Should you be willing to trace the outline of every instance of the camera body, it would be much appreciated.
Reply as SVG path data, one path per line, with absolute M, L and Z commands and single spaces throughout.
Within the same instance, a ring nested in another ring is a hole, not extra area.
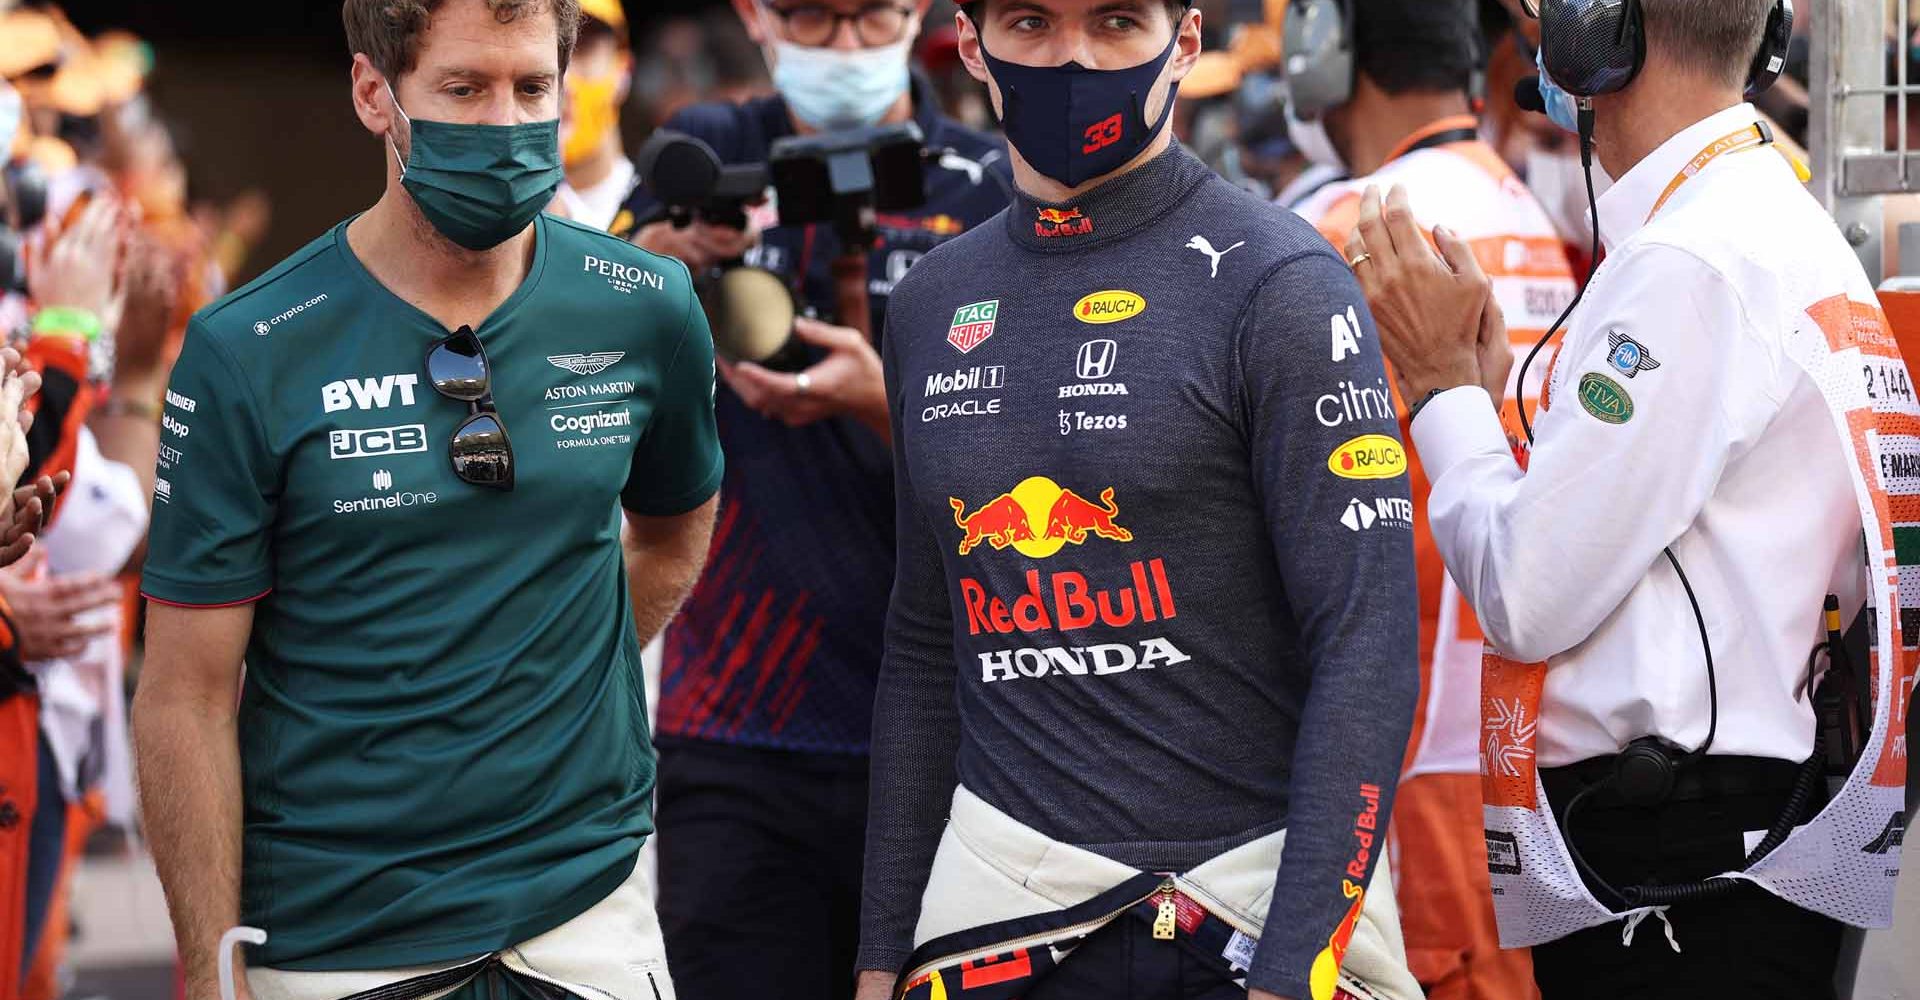
M 770 169 L 782 225 L 832 224 L 846 248 L 870 249 L 876 242 L 875 213 L 909 211 L 926 203 L 925 141 L 916 123 L 908 122 L 779 139 L 771 146 Z
M 669 130 L 658 130 L 636 155 L 636 169 L 646 188 L 661 205 L 637 225 L 668 221 L 680 228 L 697 221 L 744 230 L 749 207 L 762 201 L 771 186 L 781 226 L 831 225 L 847 257 L 858 257 L 861 310 L 865 310 L 866 258 L 879 241 L 877 214 L 910 211 L 926 204 L 926 152 L 920 127 L 910 122 L 782 138 L 772 143 L 766 164 L 723 164 L 711 147 L 696 137 Z M 731 260 L 695 280 L 720 354 L 735 360 L 748 360 L 779 370 L 799 370 L 809 363 L 808 351 L 791 334 L 800 307 L 788 282 L 771 272 Z M 849 317 L 841 307 L 841 322 L 862 327 L 866 316 Z

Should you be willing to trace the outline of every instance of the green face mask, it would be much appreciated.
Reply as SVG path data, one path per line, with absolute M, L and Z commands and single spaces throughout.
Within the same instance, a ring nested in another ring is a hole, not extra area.
M 559 119 L 511 126 L 448 123 L 410 119 L 394 100 L 395 107 L 409 124 L 411 137 L 410 153 L 402 165 L 402 183 L 422 213 L 443 236 L 472 251 L 488 250 L 522 232 L 551 200 L 564 175 L 559 146 Z

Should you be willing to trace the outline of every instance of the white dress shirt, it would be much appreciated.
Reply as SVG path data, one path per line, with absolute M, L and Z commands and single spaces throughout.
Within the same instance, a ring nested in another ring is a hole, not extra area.
M 1809 321 L 1805 302 L 1789 301 L 1776 277 L 1852 254 L 1829 217 L 1799 184 L 1789 163 L 1767 147 L 1718 157 L 1677 189 L 1649 222 L 1669 183 L 1709 144 L 1757 121 L 1756 110 L 1743 104 L 1716 114 L 1679 133 L 1625 174 L 1597 203 L 1608 256 L 1563 335 L 1526 472 L 1516 465 L 1494 408 L 1479 387 L 1459 387 L 1432 399 L 1412 425 L 1412 436 L 1433 484 L 1429 509 L 1436 545 L 1477 611 L 1490 644 L 1505 657 L 1549 664 L 1538 736 L 1540 764 L 1550 767 L 1617 752 L 1635 738 L 1654 734 L 1690 750 L 1706 739 L 1710 717 L 1707 672 L 1692 606 L 1661 550 L 1670 544 L 1701 603 L 1717 671 L 1718 727 L 1710 752 L 1802 760 L 1811 752 L 1814 724 L 1805 678 L 1810 649 L 1823 638 L 1823 596 L 1837 593 L 1849 621 L 1865 601 L 1861 522 L 1839 433 L 1817 387 L 1784 352 L 1784 337 Z M 1583 404 L 1581 385 L 1591 373 L 1598 388 L 1594 407 Z M 1625 420 L 1609 384 L 1629 401 Z

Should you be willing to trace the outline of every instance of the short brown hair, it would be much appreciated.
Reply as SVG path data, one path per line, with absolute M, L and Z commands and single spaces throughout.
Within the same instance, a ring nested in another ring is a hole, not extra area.
M 1759 49 L 1766 21 L 1777 0 L 1642 0 L 1646 39 L 1650 51 L 1658 51 L 1677 64 L 1723 84 L 1744 85 Z
M 374 67 L 392 81 L 415 67 L 420 35 L 428 28 L 433 15 L 447 0 L 344 0 L 343 19 L 350 51 L 367 55 Z M 497 21 L 504 24 L 544 9 L 552 10 L 557 30 L 559 68 L 564 74 L 577 39 L 581 17 L 578 0 L 484 0 Z

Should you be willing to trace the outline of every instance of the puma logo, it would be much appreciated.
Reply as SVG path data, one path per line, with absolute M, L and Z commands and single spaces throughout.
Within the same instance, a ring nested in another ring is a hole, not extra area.
M 1186 248 L 1198 251 L 1208 256 L 1211 262 L 1211 272 L 1210 277 L 1217 277 L 1219 266 L 1222 258 L 1245 244 L 1245 241 L 1236 242 L 1224 250 L 1216 251 L 1210 241 L 1203 236 L 1195 235 L 1186 243 Z

